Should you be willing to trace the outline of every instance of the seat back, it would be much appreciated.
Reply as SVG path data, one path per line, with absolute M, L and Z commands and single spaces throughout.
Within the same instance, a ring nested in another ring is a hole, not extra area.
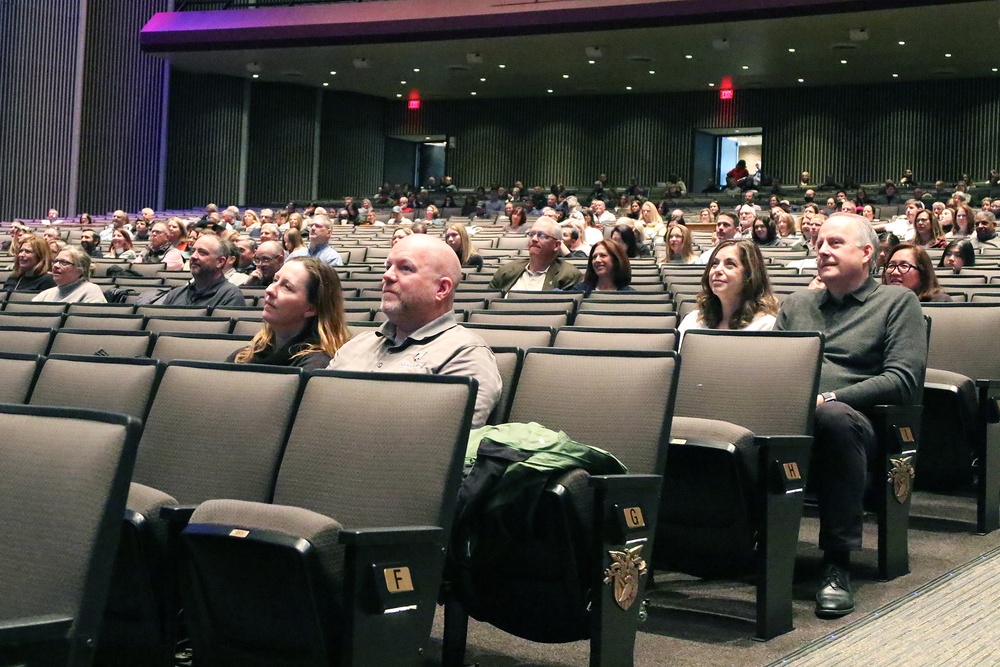
M 57 331 L 50 350 L 50 354 L 63 354 L 123 357 L 147 357 L 153 334 L 146 331 L 69 329 L 64 328 Z
M 574 322 L 575 326 L 615 328 L 627 328 L 672 329 L 677 326 L 677 315 L 671 312 L 657 313 L 641 311 L 616 312 L 612 311 L 598 311 L 592 310 L 578 313 Z
M 232 326 L 231 318 L 197 317 L 186 317 L 174 316 L 156 317 L 146 316 L 143 329 L 157 334 L 168 332 L 174 333 L 179 332 L 211 334 L 220 334 L 229 333 Z
M 444 527 L 446 536 L 450 528 L 478 384 L 472 379 L 448 376 L 354 373 L 331 371 L 312 371 L 309 375 L 281 466 L 274 495 L 275 504 L 298 506 L 334 518 L 345 527 L 382 527 L 408 525 L 434 525 Z M 373 491 L 373 479 L 393 480 Z M 373 406 L 387 406 L 391 405 L 388 415 Z
M 597 327 L 562 327 L 556 334 L 552 347 L 563 348 L 622 350 L 674 350 L 676 346 L 676 332 L 672 329 L 657 330 L 652 329 L 605 328 Z
M 501 394 L 493 411 L 488 421 L 489 424 L 499 424 L 507 422 L 511 401 L 523 363 L 524 355 L 524 350 L 517 347 L 503 346 L 491 346 L 502 382 Z
M 635 474 L 662 474 L 676 387 L 678 361 L 675 353 L 638 350 L 623 351 L 535 348 L 527 351 L 513 399 L 508 422 L 537 422 L 551 429 L 563 431 L 574 440 L 607 450 L 617 457 Z M 630 398 L 641 403 L 642 409 L 591 410 L 581 407 L 579 401 L 564 399 L 567 387 L 592 387 L 598 381 L 601 395 Z
M 149 356 L 165 363 L 180 359 L 222 362 L 227 361 L 231 353 L 246 346 L 252 337 L 243 335 L 221 334 L 175 333 L 159 334 Z
M 87 314 L 68 314 L 63 324 L 64 329 L 114 330 L 121 331 L 138 331 L 143 328 L 144 320 L 142 316 L 129 314 L 119 315 Z
M 129 417 L 81 410 L 0 405 L 0 469 L 4 480 L 0 487 L 0 523 L 3 527 L 3 566 L 0 570 L 0 625 L 9 626 L 20 620 L 37 622 L 41 618 L 72 618 L 71 645 L 79 647 L 94 641 L 105 602 L 141 426 L 139 421 Z M 76 655 L 69 664 L 89 664 L 89 656 Z
M 63 315 L 57 313 L 45 314 L 30 312 L 0 312 L 0 326 L 9 326 L 47 328 L 55 329 L 59 327 L 62 321 Z M 8 307 L 12 304 L 8 303 Z
M 549 347 L 555 331 L 552 327 L 539 325 L 509 325 L 500 323 L 470 322 L 463 325 L 468 329 L 474 331 L 484 339 L 488 345 L 502 347 L 518 347 L 524 349 L 535 347 Z
M 154 360 L 143 358 L 123 358 L 94 356 L 52 355 L 43 364 L 28 401 L 30 405 L 41 405 L 80 408 L 127 414 L 141 420 L 145 418 L 149 404 L 163 368 Z
M 766 332 L 691 330 L 686 332 L 681 350 L 684 360 L 680 374 L 675 415 L 727 421 L 750 430 L 757 436 L 778 435 L 811 435 L 824 338 L 817 332 Z
M 989 303 L 958 304 L 924 304 L 922 311 L 932 319 L 928 353 L 928 367 L 957 373 L 973 379 L 1000 379 L 1000 357 L 990 349 L 1000 329 L 1000 305 Z
M 38 354 L 0 353 L 0 403 L 24 403 L 27 399 L 36 379 L 39 368 L 44 358 Z
M 0 352 L 6 353 L 39 354 L 43 355 L 47 353 L 54 332 L 51 328 L 39 327 L 0 326 Z
M 296 368 L 183 361 L 167 363 L 148 416 L 135 469 L 134 481 L 166 492 L 184 504 L 199 503 L 212 497 L 266 502 L 270 500 L 275 476 L 300 388 L 300 371 Z M 254 412 L 249 405 L 266 406 L 266 411 Z M 252 392 L 252 403 L 248 403 L 247 392 Z

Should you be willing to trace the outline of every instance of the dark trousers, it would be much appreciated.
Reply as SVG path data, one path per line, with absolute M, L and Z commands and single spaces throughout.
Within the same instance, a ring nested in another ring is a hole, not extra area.
M 820 521 L 819 548 L 824 551 L 847 551 L 860 550 L 862 543 L 863 501 L 868 470 L 876 451 L 876 440 L 871 422 L 864 414 L 841 402 L 829 402 L 816 407 L 814 441 L 810 466 L 809 485 L 818 498 Z

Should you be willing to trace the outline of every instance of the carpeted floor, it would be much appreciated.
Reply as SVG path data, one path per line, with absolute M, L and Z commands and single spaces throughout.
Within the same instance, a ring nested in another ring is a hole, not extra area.
M 796 565 L 794 616 L 795 630 L 765 643 L 752 641 L 754 589 L 749 585 L 731 582 L 705 582 L 675 575 L 657 575 L 657 597 L 680 603 L 686 610 L 654 610 L 636 638 L 635 665 L 639 667 L 666 665 L 699 667 L 768 665 L 806 645 L 834 633 L 1000 545 L 1000 530 L 983 537 L 972 533 L 975 506 L 971 499 L 916 493 L 910 531 L 910 574 L 887 583 L 877 581 L 875 523 L 869 520 L 865 527 L 865 549 L 853 559 L 852 575 L 859 610 L 838 621 L 823 621 L 813 615 L 813 601 L 822 555 L 815 547 L 819 521 L 807 516 L 802 522 Z M 508 667 L 526 665 L 584 666 L 588 664 L 588 643 L 582 642 L 560 645 L 533 644 L 471 620 L 466 663 L 478 662 L 482 667 Z M 442 616 L 439 608 L 427 665 L 439 665 Z M 727 610 L 733 617 L 722 617 L 692 610 Z M 895 655 L 907 656 L 907 648 Z

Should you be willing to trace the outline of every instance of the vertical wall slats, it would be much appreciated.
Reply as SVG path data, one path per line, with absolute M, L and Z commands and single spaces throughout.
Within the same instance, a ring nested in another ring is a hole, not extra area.
M 311 198 L 312 186 L 314 136 L 314 122 L 316 106 L 314 88 L 297 85 L 277 83 L 254 83 L 251 88 L 249 141 L 246 198 L 248 205 L 259 205 L 284 203 L 290 200 L 307 201 Z
M 320 146 L 318 199 L 323 200 L 341 198 L 347 195 L 355 196 L 373 194 L 382 181 L 385 144 L 385 135 L 383 124 L 385 101 L 380 98 L 325 90 L 322 105 Z

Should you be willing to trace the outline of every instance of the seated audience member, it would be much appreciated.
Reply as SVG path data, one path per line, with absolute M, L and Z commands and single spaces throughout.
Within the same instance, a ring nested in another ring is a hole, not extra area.
M 441 225 L 442 221 L 439 218 L 440 214 L 438 209 L 435 205 L 431 204 L 425 208 L 424 223 L 428 225 Z
M 698 224 L 714 225 L 715 223 L 714 215 L 712 214 L 711 210 L 707 208 L 704 208 L 699 211 L 698 220 Z
M 132 233 L 133 228 L 129 221 L 128 215 L 123 210 L 115 210 L 112 215 L 112 221 L 105 229 L 100 232 L 100 237 L 102 241 L 109 241 L 114 230 L 123 228 Z
M 931 261 L 926 251 L 921 247 L 914 244 L 903 243 L 896 246 L 887 256 L 882 279 L 882 284 L 901 286 L 913 291 L 921 302 L 949 302 L 953 299 L 941 290 Z
M 720 243 L 728 240 L 735 240 L 737 237 L 738 228 L 735 216 L 727 212 L 720 212 L 716 216 L 716 243 Z M 697 264 L 707 264 L 713 253 L 715 246 L 707 249 L 700 255 Z
M 10 257 L 16 257 L 19 243 L 23 235 L 30 235 L 30 229 L 18 222 L 14 220 L 11 224 L 10 231 L 11 241 L 3 243 L 3 249 Z
M 875 208 L 873 204 L 868 203 L 863 205 L 861 213 L 862 216 L 871 223 L 875 223 L 876 219 L 876 213 Z
M 945 231 L 945 239 L 957 238 L 954 232 L 955 226 L 954 210 L 950 208 L 944 207 L 943 203 L 939 202 L 935 202 L 933 210 L 934 210 L 943 231 Z M 940 208 L 937 207 L 940 203 Z
M 741 159 L 736 163 L 735 167 L 726 173 L 726 184 L 727 188 L 733 188 L 746 189 L 753 186 L 749 171 L 746 165 L 746 161 Z
M 758 218 L 753 222 L 752 235 L 752 239 L 755 244 L 765 247 L 772 247 L 780 245 L 776 226 L 774 221 L 770 218 Z
M 181 271 L 184 267 L 184 255 L 169 242 L 167 223 L 157 222 L 151 227 L 149 246 L 139 254 L 135 261 L 141 263 L 164 263 L 167 271 Z
M 106 303 L 106 299 L 100 287 L 90 282 L 91 258 L 82 247 L 69 246 L 59 252 L 52 262 L 52 277 L 56 285 L 41 292 L 32 299 L 33 302 Z
M 325 216 L 317 215 L 312 218 L 308 226 L 309 242 L 308 255 L 335 267 L 343 265 L 343 260 L 339 253 L 329 246 L 329 241 L 332 231 L 331 221 Z
M 739 230 L 738 231 L 739 238 L 751 239 L 753 234 L 753 227 L 754 223 L 757 218 L 758 210 L 753 206 L 749 204 L 743 204 L 738 209 Z
M 618 224 L 613 229 L 610 238 L 619 243 L 625 248 L 626 253 L 629 258 L 647 257 L 652 255 L 652 251 L 649 245 L 645 242 L 644 238 L 640 241 L 640 234 L 631 226 L 627 224 Z M 628 219 L 631 222 L 639 222 Z
M 223 274 L 226 280 L 232 284 L 238 286 L 245 284 L 248 279 L 248 274 L 239 272 L 237 268 L 239 264 L 241 255 L 241 251 L 232 241 L 223 239 L 223 249 L 226 259 Z
M 284 234 L 283 241 L 283 245 L 286 252 L 285 260 L 308 256 L 308 248 L 305 244 L 300 231 L 296 229 L 290 229 Z
M 248 208 L 243 215 L 242 224 L 242 232 L 253 238 L 259 238 L 261 222 L 256 212 Z
M 629 260 L 622 245 L 614 241 L 606 240 L 599 242 L 592 248 L 583 280 L 575 285 L 568 291 L 583 292 L 588 295 L 593 291 L 607 291 L 636 292 L 631 285 L 631 269 Z
M 778 302 L 772 292 L 764 259 L 757 245 L 747 240 L 724 240 L 714 248 L 702 277 L 702 288 L 697 298 L 698 308 L 687 315 L 677 329 L 682 333 L 689 329 L 728 329 L 769 330 L 773 328 L 778 310 Z
M 666 242 L 665 262 L 679 264 L 697 264 L 699 255 L 694 251 L 691 230 L 685 225 L 671 224 L 668 228 L 665 238 Z
M 992 212 L 980 211 L 975 214 L 975 235 L 969 239 L 975 249 L 986 247 L 991 248 L 1000 248 L 1000 239 L 998 239 L 996 231 L 996 221 Z
M 261 243 L 271 241 L 280 242 L 281 238 L 277 225 L 273 223 L 261 223 L 259 231 L 259 240 Z
M 46 227 L 43 232 L 43 238 L 49 245 L 54 254 L 56 250 L 56 244 L 62 240 L 62 235 L 60 231 L 54 227 Z
M 15 263 L 11 274 L 5 281 L 3 287 L 4 291 L 42 291 L 57 286 L 51 274 L 51 261 L 52 255 L 49 245 L 43 238 L 22 234 L 17 250 Z
M 266 289 L 262 314 L 263 326 L 247 347 L 233 353 L 228 360 L 242 363 L 293 366 L 311 370 L 327 367 L 339 348 L 350 338 L 345 322 L 343 293 L 338 275 L 332 267 L 314 258 L 304 257 L 292 260 L 279 269 Z
M 214 234 L 203 234 L 196 242 L 192 250 L 190 262 L 190 270 L 193 280 L 187 284 L 174 288 L 153 302 L 162 305 L 187 306 L 208 306 L 241 307 L 246 305 L 244 297 L 237 286 L 227 281 L 224 274 L 227 261 L 226 242 Z
M 81 231 L 80 247 L 92 258 L 103 258 L 104 255 L 101 249 L 99 236 L 92 230 L 87 230 Z
M 456 253 L 440 239 L 425 235 L 413 235 L 402 240 L 389 251 L 383 276 L 381 309 L 388 319 L 377 331 L 369 331 L 354 338 L 339 349 L 329 367 L 334 370 L 421 373 L 470 377 L 479 382 L 473 425 L 475 429 L 484 425 L 498 400 L 502 385 L 495 358 L 489 346 L 475 333 L 458 324 L 453 313 L 455 289 L 460 281 L 461 269 Z
M 947 243 L 937 218 L 930 210 L 924 209 L 917 212 L 914 219 L 914 224 L 913 228 L 914 232 L 912 243 L 923 248 L 943 248 Z
M 597 222 L 591 212 L 590 218 L 584 217 L 584 235 L 582 240 L 584 244 L 591 247 L 598 242 L 604 239 L 604 235 L 603 224 Z
M 413 234 L 428 234 L 427 227 L 423 222 L 416 222 L 411 225 L 410 228 Z
M 663 219 L 657 207 L 650 200 L 642 203 L 640 210 L 640 214 L 637 220 L 641 220 L 648 234 L 648 240 L 654 240 L 662 237 L 666 232 L 667 223 Z
M 601 199 L 595 199 L 591 202 L 590 209 L 597 224 L 602 224 L 616 221 L 615 214 L 612 212 L 607 210 L 606 202 Z
M 411 227 L 401 227 L 396 229 L 393 233 L 391 237 L 391 241 L 390 245 L 393 247 L 401 240 L 415 233 Z
M 556 289 L 568 289 L 577 283 L 582 278 L 579 270 L 558 256 L 562 247 L 562 231 L 557 221 L 549 217 L 542 217 L 537 220 L 527 234 L 529 238 L 527 259 L 517 259 L 504 264 L 498 268 L 490 283 L 490 289 L 498 289 L 504 292 L 517 291 L 550 291 Z
M 883 271 L 888 257 L 894 248 L 898 246 L 901 242 L 899 238 L 888 232 L 883 232 L 878 235 L 879 247 L 876 257 L 875 268 L 873 275 L 878 275 Z
M 254 263 L 255 269 L 249 274 L 244 286 L 267 287 L 273 282 L 276 272 L 284 265 L 284 253 L 280 243 L 276 241 L 265 241 L 260 244 L 255 251 Z
M 777 240 L 780 245 L 790 246 L 801 240 L 795 218 L 791 213 L 782 210 L 776 217 Z
M 945 237 L 952 238 L 974 237 L 976 234 L 976 222 L 975 213 L 971 207 L 965 204 L 961 204 L 954 209 L 952 231 Z
M 167 222 L 167 237 L 171 245 L 183 253 L 187 253 L 187 226 L 181 218 L 177 217 L 172 217 Z
M 247 275 L 254 270 L 254 260 L 257 242 L 244 234 L 240 234 L 230 239 L 239 251 L 239 257 L 235 265 L 236 270 Z
M 145 219 L 141 218 L 136 221 L 134 232 L 132 235 L 134 240 L 139 241 L 149 241 L 149 224 Z
M 625 216 L 635 220 L 639 219 L 641 212 L 641 202 L 637 200 L 633 200 L 627 204 L 627 212 L 625 212 Z
M 970 267 L 975 265 L 975 250 L 971 242 L 967 239 L 962 238 L 951 241 L 946 246 L 942 255 L 938 267 L 950 267 L 956 275 L 960 273 L 964 267 Z
M 477 271 L 481 271 L 483 267 L 483 258 L 478 254 L 474 252 L 465 224 L 455 223 L 449 225 L 444 235 L 444 240 L 456 253 L 459 259 L 462 268 L 473 268 Z
M 511 233 L 520 234 L 525 233 L 528 229 L 527 224 L 527 214 L 523 206 L 515 206 L 512 210 L 509 217 L 509 223 L 503 229 L 504 233 Z
M 918 299 L 910 289 L 881 284 L 872 277 L 879 238 L 864 217 L 840 213 L 824 221 L 818 237 L 818 271 L 825 289 L 795 291 L 783 301 L 775 328 L 781 330 L 823 332 L 825 342 L 815 417 L 813 452 L 809 483 L 818 496 L 820 524 L 819 547 L 823 552 L 823 578 L 816 596 L 815 614 L 822 618 L 839 618 L 854 611 L 855 601 L 850 582 L 850 553 L 862 547 L 863 501 L 870 463 L 876 452 L 876 438 L 867 411 L 879 404 L 905 405 L 917 401 L 923 381 L 927 348 L 926 327 Z
M 590 256 L 591 247 L 584 242 L 587 216 L 590 212 L 585 212 L 584 221 L 575 220 L 562 224 L 562 240 L 565 247 L 564 258 L 585 259 Z

